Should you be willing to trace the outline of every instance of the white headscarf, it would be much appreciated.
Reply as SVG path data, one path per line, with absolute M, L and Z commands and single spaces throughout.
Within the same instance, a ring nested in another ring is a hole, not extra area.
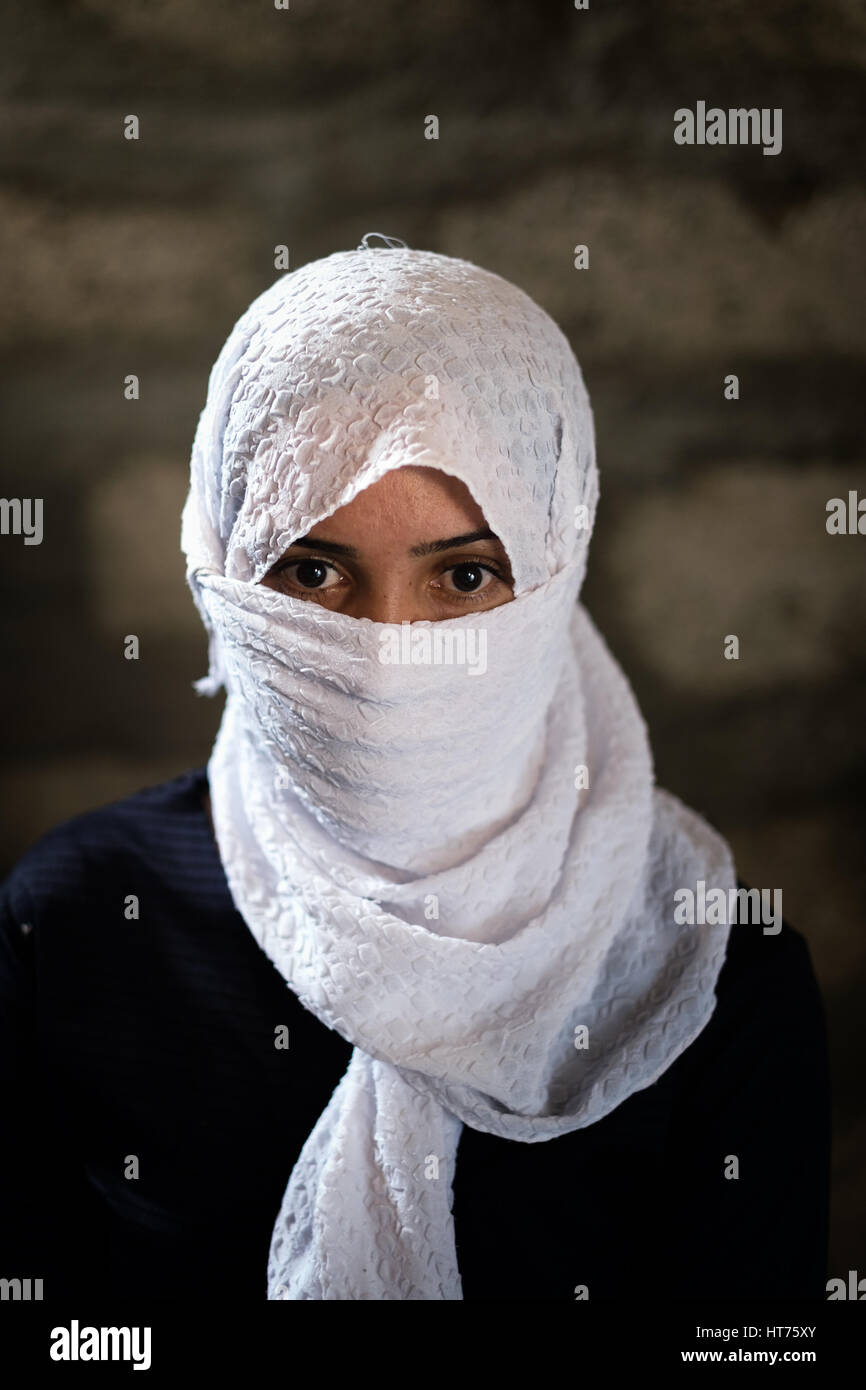
M 708 1023 L 729 932 L 674 926 L 674 892 L 699 881 L 727 891 L 736 884 L 729 847 L 701 818 L 655 786 L 646 730 L 628 683 L 578 600 L 598 491 L 591 408 L 578 363 L 557 324 L 520 289 L 462 259 L 392 246 L 336 253 L 283 276 L 244 312 L 217 358 L 196 435 L 182 537 L 190 586 L 211 635 L 211 673 L 199 689 L 227 689 L 227 703 L 208 769 L 216 839 L 234 902 L 257 940 L 305 1006 L 354 1045 L 351 1062 L 293 1166 L 273 1234 L 267 1274 L 269 1299 L 461 1299 L 451 1205 L 457 1146 L 462 1124 L 520 1142 L 542 1142 L 595 1122 L 662 1074 Z M 516 598 L 490 611 L 410 627 L 412 641 L 484 635 L 487 669 L 472 678 L 465 663 L 393 664 L 382 659 L 384 627 L 257 584 L 288 546 L 392 468 L 427 464 L 463 480 L 509 553 Z

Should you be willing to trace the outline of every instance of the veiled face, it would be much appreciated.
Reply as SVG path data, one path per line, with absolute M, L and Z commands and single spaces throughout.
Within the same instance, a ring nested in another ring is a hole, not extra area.
M 431 467 L 404 466 L 392 470 L 291 545 L 260 582 L 279 591 L 349 615 L 384 623 L 443 620 L 496 607 L 513 599 L 513 576 L 503 544 L 489 529 L 483 513 L 463 482 Z

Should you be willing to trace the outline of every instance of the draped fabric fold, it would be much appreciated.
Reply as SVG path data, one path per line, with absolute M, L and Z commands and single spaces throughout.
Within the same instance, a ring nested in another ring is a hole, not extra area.
M 208 769 L 215 834 L 233 899 L 257 941 L 307 1008 L 353 1044 L 352 1059 L 290 1173 L 271 1243 L 267 1295 L 273 1299 L 461 1299 L 451 1205 L 460 1131 L 464 1124 L 519 1142 L 542 1142 L 595 1122 L 664 1072 L 709 1021 L 728 930 L 674 925 L 674 892 L 699 881 L 728 891 L 736 882 L 729 846 L 696 814 L 655 786 L 646 730 L 631 689 L 579 599 L 598 493 L 592 413 L 579 366 L 561 329 L 521 289 L 467 261 L 403 247 L 365 247 L 311 263 L 277 281 L 240 318 L 214 366 L 196 436 L 182 533 L 189 583 L 210 636 L 211 669 L 200 690 L 226 689 L 226 706 Z M 427 660 L 385 660 L 386 626 L 279 593 L 258 583 L 289 545 L 390 470 L 409 464 L 434 467 L 463 480 L 507 550 L 515 578 L 514 599 L 494 609 L 410 628 Z M 429 660 L 433 631 L 445 652 L 485 651 L 483 671 L 457 659 Z

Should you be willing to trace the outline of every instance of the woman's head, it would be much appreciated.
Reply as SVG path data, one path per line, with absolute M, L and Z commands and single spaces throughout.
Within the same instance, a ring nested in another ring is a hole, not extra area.
M 287 822 L 300 806 L 345 849 L 404 873 L 430 870 L 485 839 L 534 793 L 557 689 L 570 712 L 569 730 L 556 732 L 566 764 L 584 757 L 580 702 L 569 666 L 570 636 L 597 496 L 592 412 L 577 361 L 559 327 L 522 290 L 469 262 L 409 248 L 375 248 L 334 254 L 285 276 L 255 301 L 237 323 L 214 365 L 193 448 L 191 487 L 181 533 L 190 585 L 211 635 L 210 677 L 196 684 L 202 693 L 228 689 L 220 756 L 246 798 L 268 798 L 271 784 L 281 793 L 268 813 Z
M 593 416 L 578 363 L 558 325 L 529 296 L 506 280 L 465 260 L 407 248 L 368 247 L 329 256 L 285 275 L 253 302 L 234 327 L 214 366 L 193 449 L 192 480 L 182 539 L 194 594 L 196 572 L 204 570 L 254 584 L 273 580 L 290 547 L 309 537 L 338 540 L 329 530 L 342 527 L 354 498 L 371 489 L 351 517 L 396 501 L 407 509 L 427 503 L 480 515 L 506 551 L 515 597 L 544 583 L 566 565 L 583 567 L 597 496 Z M 372 488 L 396 470 L 406 470 L 374 494 Z M 449 491 L 431 470 L 463 485 Z M 419 536 L 421 542 L 464 532 L 459 530 Z

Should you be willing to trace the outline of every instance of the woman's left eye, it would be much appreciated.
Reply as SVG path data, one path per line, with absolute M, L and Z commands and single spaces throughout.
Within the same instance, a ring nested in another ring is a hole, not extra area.
M 486 589 L 497 576 L 485 566 L 474 562 L 465 562 L 454 566 L 443 572 L 443 578 L 449 578 L 452 582 L 444 586 L 450 591 L 467 594 L 477 593 Z

